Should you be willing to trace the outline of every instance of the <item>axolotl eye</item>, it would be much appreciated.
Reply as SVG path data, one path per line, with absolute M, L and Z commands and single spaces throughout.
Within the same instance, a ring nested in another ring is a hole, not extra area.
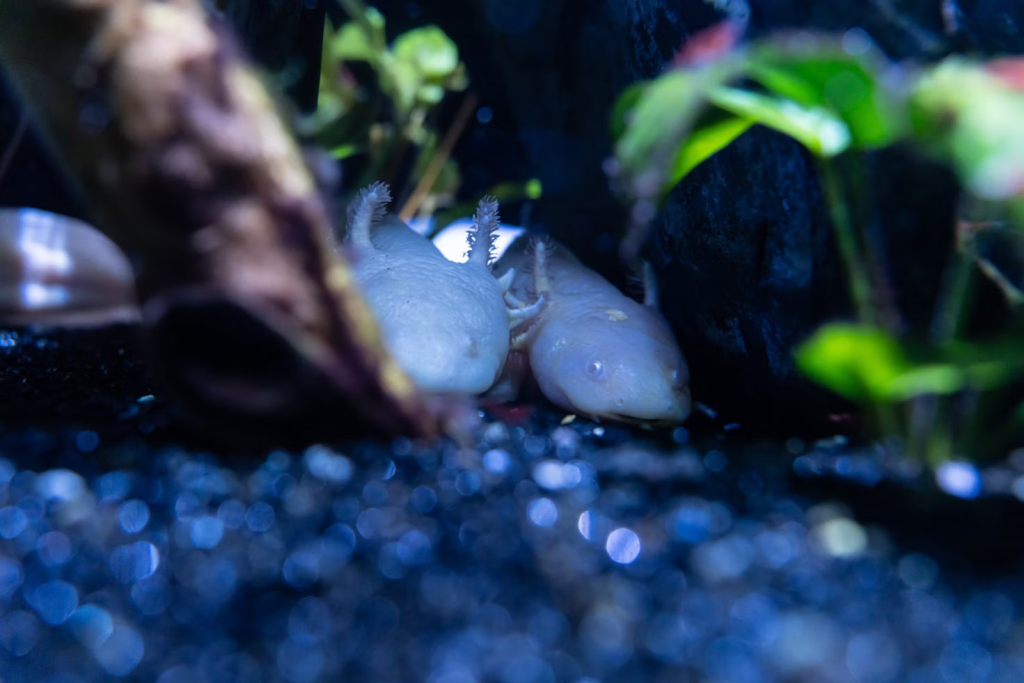
M 603 363 L 595 360 L 587 364 L 586 371 L 588 375 L 594 378 L 601 378 L 604 376 L 605 372 Z
M 684 389 L 686 385 L 686 380 L 685 375 L 678 370 L 674 370 L 670 375 L 673 389 L 678 390 Z

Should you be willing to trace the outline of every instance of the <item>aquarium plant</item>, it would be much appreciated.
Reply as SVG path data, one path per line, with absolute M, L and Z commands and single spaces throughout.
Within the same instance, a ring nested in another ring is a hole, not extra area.
M 608 165 L 614 186 L 630 207 L 630 222 L 620 250 L 627 260 L 639 254 L 652 221 L 670 191 L 695 168 L 757 124 L 773 129 L 801 143 L 816 159 L 853 305 L 853 319 L 825 324 L 795 350 L 796 366 L 814 381 L 868 409 L 875 433 L 936 465 L 954 456 L 980 456 L 993 447 L 1005 447 L 1024 425 L 1024 408 L 1015 409 L 1009 421 L 983 408 L 999 402 L 985 399 L 1005 397 L 1024 372 L 1024 342 L 1016 315 L 997 336 L 976 337 L 964 325 L 974 278 L 987 277 L 995 282 L 1015 312 L 1024 298 L 1013 277 L 979 252 L 978 244 L 996 234 L 1020 245 L 1024 218 L 1024 59 L 984 61 L 953 57 L 926 68 L 893 64 L 859 29 L 836 36 L 800 32 L 741 43 L 742 26 L 726 21 L 692 38 L 660 77 L 635 84 L 622 93 L 610 117 L 615 156 Z M 925 339 L 911 338 L 887 315 L 861 209 L 865 154 L 899 143 L 908 144 L 954 169 L 964 189 L 963 212 L 930 333 Z

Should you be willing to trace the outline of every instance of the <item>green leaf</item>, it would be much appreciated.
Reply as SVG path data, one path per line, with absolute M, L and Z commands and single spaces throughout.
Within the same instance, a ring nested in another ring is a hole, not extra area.
M 336 59 L 343 61 L 363 61 L 374 62 L 378 53 L 372 46 L 369 38 L 361 25 L 355 22 L 348 22 L 341 27 L 330 40 L 330 55 Z
M 463 62 L 460 61 L 454 71 L 443 79 L 443 86 L 446 90 L 454 92 L 464 91 L 469 86 L 469 78 L 467 70 Z
M 636 84 L 622 92 L 610 115 L 610 132 L 615 145 L 616 177 L 633 199 L 663 194 L 700 163 L 735 140 L 746 128 L 755 123 L 773 128 L 798 140 L 821 158 L 830 158 L 852 147 L 864 149 L 887 145 L 906 135 L 908 118 L 905 95 L 891 84 L 891 66 L 866 38 L 861 44 L 826 37 L 801 35 L 800 39 L 784 38 L 770 39 L 745 50 L 726 52 L 715 63 L 673 70 L 652 81 Z M 725 86 L 740 77 L 750 77 L 769 90 L 769 95 Z M 706 115 L 709 103 L 731 114 L 732 118 Z
M 689 72 L 677 71 L 665 75 L 647 84 L 628 116 L 628 121 L 616 147 L 616 156 L 626 169 L 635 173 L 640 172 L 655 156 L 652 151 L 663 145 L 677 146 L 689 131 L 690 125 L 706 101 L 698 78 Z M 635 91 L 631 89 L 625 95 L 633 97 Z
M 738 63 L 732 59 L 712 67 L 695 70 L 674 70 L 648 83 L 631 87 L 623 93 L 613 112 L 611 124 L 613 133 L 621 132 L 616 141 L 615 156 L 626 176 L 633 179 L 654 177 L 660 189 L 670 188 L 667 182 L 675 167 L 679 149 L 690 134 L 692 128 L 707 106 L 709 93 L 714 88 L 726 82 L 737 74 Z
M 893 377 L 887 388 L 878 398 L 900 401 L 924 395 L 946 395 L 958 392 L 964 389 L 966 377 L 964 372 L 959 368 L 946 364 L 937 364 L 908 369 L 903 374 Z
M 788 100 L 764 95 L 734 88 L 717 87 L 710 94 L 710 101 L 728 112 L 774 129 L 794 138 L 819 157 L 828 158 L 847 150 L 851 142 L 850 133 L 843 121 L 823 108 L 807 108 Z
M 640 100 L 645 95 L 650 82 L 641 82 L 632 85 L 622 92 L 614 104 L 610 117 L 610 130 L 612 142 L 618 142 L 627 131 L 632 117 L 632 112 Z
M 910 98 L 912 120 L 916 139 L 954 167 L 963 182 L 974 195 L 983 199 L 1008 203 L 1015 215 L 1024 218 L 1024 92 L 1014 83 L 1001 78 L 984 64 L 969 61 L 962 58 L 949 58 L 918 79 Z
M 855 401 L 875 402 L 888 400 L 892 383 L 911 368 L 897 341 L 882 330 L 864 326 L 844 324 L 831 324 L 823 327 L 797 349 L 796 356 L 797 365 L 807 376 L 838 394 Z
M 382 14 L 375 7 L 367 6 L 364 11 L 364 18 L 366 22 L 371 28 L 373 40 L 379 44 L 383 44 L 385 40 L 385 20 Z
M 394 42 L 392 50 L 398 59 L 415 64 L 426 79 L 444 79 L 455 71 L 459 63 L 457 47 L 438 26 L 431 25 L 409 31 L 399 36 Z
M 881 329 L 847 324 L 831 324 L 823 327 L 797 349 L 796 364 L 807 376 L 835 392 L 852 400 L 868 403 L 881 403 L 903 401 L 922 395 L 946 395 L 969 389 L 979 391 L 992 390 L 1013 382 L 1024 373 L 1024 358 L 1017 338 L 985 343 L 958 342 L 938 350 L 918 351 L 913 357 L 890 335 Z
M 345 159 L 363 151 L 363 148 L 359 146 L 351 144 L 344 144 L 330 149 L 330 154 L 335 158 L 341 160 Z
M 386 89 L 386 93 L 392 100 L 396 109 L 404 115 L 411 111 L 415 105 L 418 92 L 422 84 L 421 74 L 414 64 L 406 60 L 394 59 L 389 55 L 382 65 L 389 77 L 381 80 L 381 87 Z
M 852 147 L 863 149 L 878 148 L 892 143 L 907 133 L 907 118 L 905 100 L 899 89 L 887 85 L 885 80 L 892 70 L 884 56 L 868 41 L 848 52 L 840 40 L 826 36 L 812 36 L 799 40 L 783 38 L 764 41 L 752 50 L 749 60 L 750 76 L 777 95 L 809 108 L 825 108 L 834 113 L 849 128 Z
M 978 389 L 990 389 L 1003 386 L 1015 380 L 1024 370 L 1024 356 L 1021 352 L 1019 335 L 1010 335 L 1001 339 L 983 342 L 959 342 L 951 344 L 943 350 L 941 360 L 957 367 L 963 372 L 965 385 Z
M 442 86 L 428 83 L 421 86 L 417 91 L 416 97 L 419 102 L 430 105 L 439 103 L 444 97 L 445 91 Z
M 674 186 L 700 164 L 731 143 L 754 124 L 753 120 L 730 115 L 717 108 L 713 108 L 699 120 L 690 135 L 680 147 L 673 171 L 668 180 L 668 186 Z
M 1000 388 L 1015 380 L 1022 372 L 1022 363 L 994 357 L 966 363 L 957 363 L 954 359 L 944 363 L 925 364 L 910 369 L 900 376 L 893 378 L 885 394 L 886 398 L 896 401 L 907 400 L 917 396 L 932 394 L 939 395 L 950 394 L 965 390 L 986 391 Z

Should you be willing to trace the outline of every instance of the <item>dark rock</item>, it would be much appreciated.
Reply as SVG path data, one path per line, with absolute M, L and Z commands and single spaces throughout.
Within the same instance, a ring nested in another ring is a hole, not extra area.
M 822 405 L 823 393 L 795 377 L 791 356 L 793 346 L 812 331 L 818 322 L 837 315 L 844 300 L 841 283 L 842 267 L 833 251 L 828 219 L 813 172 L 813 161 L 796 143 L 767 130 L 755 130 L 704 164 L 672 194 L 658 220 L 651 251 L 662 282 L 662 306 L 690 362 L 694 396 L 732 419 L 761 424 L 820 419 L 822 409 L 837 410 L 838 405 Z M 800 408 L 812 406 L 815 412 L 807 415 Z M 738 192 L 740 182 L 748 191 Z

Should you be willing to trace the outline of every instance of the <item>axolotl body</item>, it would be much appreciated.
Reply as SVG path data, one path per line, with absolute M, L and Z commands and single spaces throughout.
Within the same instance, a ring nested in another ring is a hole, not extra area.
M 485 392 L 501 374 L 510 350 L 510 329 L 538 312 L 544 302 L 525 308 L 508 308 L 503 298 L 515 275 L 510 272 L 500 281 L 492 274 L 489 263 L 498 220 L 497 202 L 487 198 L 480 203 L 468 241 L 469 253 L 466 263 L 450 262 L 427 238 L 415 232 L 399 218 L 385 213 L 390 197 L 387 186 L 380 182 L 362 190 L 349 207 L 347 244 L 351 247 L 355 278 L 379 322 L 387 348 L 420 389 L 429 393 L 473 395 Z
M 566 249 L 551 240 L 537 240 L 530 251 L 527 239 L 520 237 L 494 266 L 497 275 L 518 271 L 507 298 L 518 303 L 542 296 L 547 302 L 517 340 L 523 356 L 517 359 L 515 349 L 495 393 L 505 398 L 517 391 L 522 378 L 515 377 L 516 372 L 531 372 L 543 394 L 561 408 L 593 418 L 647 424 L 676 424 L 685 420 L 690 411 L 689 373 L 685 359 L 667 322 L 657 309 L 657 294 L 651 270 L 645 270 L 645 302 L 641 304 L 627 296 L 593 270 L 588 269 Z

